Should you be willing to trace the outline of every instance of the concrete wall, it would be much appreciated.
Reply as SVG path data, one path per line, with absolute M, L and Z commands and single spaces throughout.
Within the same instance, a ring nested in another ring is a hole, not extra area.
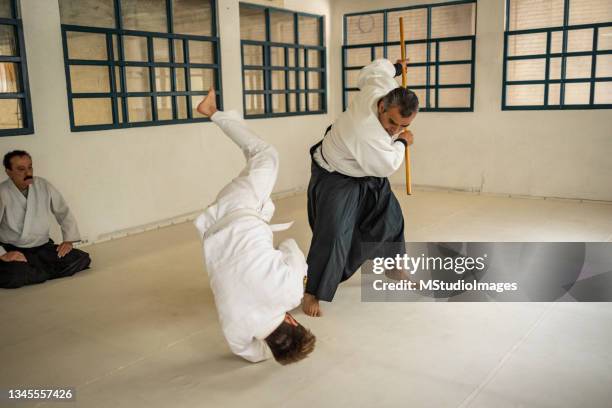
M 493 193 L 607 200 L 612 200 L 612 116 L 609 110 L 535 111 L 501 111 L 504 0 L 479 0 L 477 7 L 477 20 L 475 108 L 473 113 L 420 113 L 413 125 L 416 141 L 412 149 L 412 175 L 414 184 Z M 342 15 L 346 13 L 428 3 L 422 0 L 334 0 L 332 4 L 332 18 L 330 74 L 332 87 L 330 106 L 333 115 L 341 110 L 340 47 L 342 43 Z M 394 183 L 404 183 L 404 167 L 391 178 Z
M 218 190 L 240 170 L 244 162 L 240 152 L 212 123 L 173 125 L 74 133 L 70 132 L 58 0 L 21 0 L 35 127 L 35 135 L 0 138 L 0 152 L 18 148 L 28 150 L 34 157 L 35 174 L 48 178 L 63 193 L 76 216 L 83 236 L 91 241 L 107 237 L 115 232 L 155 223 L 200 210 L 213 200 Z M 308 147 L 316 141 L 330 121 L 328 114 L 286 118 L 249 120 L 255 131 L 278 148 L 282 159 L 276 193 L 305 188 L 309 175 Z M 223 93 L 225 108 L 242 110 L 242 99 L 238 0 L 218 0 L 219 29 L 221 41 Z M 329 3 L 325 0 L 302 2 L 293 0 L 284 2 L 285 8 L 325 15 L 329 25 Z

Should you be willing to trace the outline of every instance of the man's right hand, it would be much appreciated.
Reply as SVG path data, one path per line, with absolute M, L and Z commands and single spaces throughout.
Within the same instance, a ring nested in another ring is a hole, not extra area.
M 10 251 L 1 256 L 0 255 L 0 260 L 1 260 L 5 262 L 27 262 L 27 260 L 25 256 L 21 252 L 17 251 Z

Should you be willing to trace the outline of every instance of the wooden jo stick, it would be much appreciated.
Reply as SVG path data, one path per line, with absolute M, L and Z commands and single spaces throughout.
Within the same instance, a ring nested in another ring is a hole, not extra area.
M 410 158 L 410 150 L 408 146 L 406 146 L 405 153 L 405 173 L 406 191 L 407 195 L 411 195 L 412 191 L 411 186 Z M 400 35 L 401 61 L 406 61 L 406 56 L 405 43 L 404 32 L 403 17 L 399 17 Z M 403 67 L 402 72 L 402 87 L 406 89 L 406 69 L 407 68 Z

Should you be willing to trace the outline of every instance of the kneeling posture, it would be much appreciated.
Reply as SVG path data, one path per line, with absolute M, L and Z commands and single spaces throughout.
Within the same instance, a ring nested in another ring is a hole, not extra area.
M 232 351 L 236 354 L 252 362 L 262 361 L 272 356 L 281 364 L 296 362 L 304 358 L 314 349 L 315 337 L 287 312 L 299 305 L 303 296 L 303 282 L 307 268 L 304 256 L 293 239 L 284 240 L 276 250 L 273 245 L 273 231 L 289 226 L 268 225 L 274 211 L 274 206 L 270 198 L 278 173 L 278 152 L 251 132 L 236 111 L 223 112 L 216 109 L 215 94 L 213 89 L 197 108 L 199 112 L 211 118 L 242 150 L 247 160 L 246 166 L 239 175 L 221 190 L 216 199 L 195 222 L 203 240 L 203 249 L 206 266 L 224 334 Z

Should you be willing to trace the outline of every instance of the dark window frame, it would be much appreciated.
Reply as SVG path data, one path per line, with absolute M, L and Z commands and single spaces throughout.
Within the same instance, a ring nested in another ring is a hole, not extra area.
M 0 99 L 20 99 L 23 116 L 23 127 L 10 129 L 0 129 L 0 137 L 7 136 L 25 135 L 34 133 L 34 125 L 28 74 L 23 24 L 21 18 L 19 4 L 18 0 L 11 0 L 11 18 L 0 18 L 0 25 L 14 26 L 17 45 L 18 56 L 0 56 L 0 62 L 17 63 L 20 68 L 18 71 L 19 76 L 18 81 L 21 91 L 16 93 L 0 93 Z
M 166 0 L 167 33 L 123 29 L 121 0 L 114 0 L 116 28 L 94 27 L 62 24 L 61 29 L 71 131 L 75 132 L 166 125 L 187 123 L 208 122 L 210 118 L 198 117 L 194 119 L 192 97 L 197 96 L 202 97 L 208 94 L 208 91 L 191 91 L 190 68 L 213 69 L 214 81 L 219 109 L 223 109 L 220 40 L 218 35 L 217 0 L 211 0 L 211 36 L 205 36 L 173 33 L 173 0 Z M 106 60 L 82 60 L 69 58 L 67 32 L 80 32 L 106 34 Z M 108 67 L 110 92 L 94 93 L 73 93 L 70 75 L 70 66 L 93 66 Z M 76 125 L 74 116 L 73 100 L 80 98 L 111 98 L 113 124 Z M 149 92 L 127 92 L 126 67 L 149 67 Z M 124 36 L 146 37 L 148 61 L 125 61 Z M 130 97 L 147 97 L 151 99 L 151 121 L 129 122 L 129 107 L 127 102 Z M 213 48 L 214 64 L 193 63 L 189 62 L 189 40 L 210 42 Z M 168 39 L 169 62 L 154 62 L 153 38 Z M 156 91 L 155 68 L 170 68 L 171 91 Z M 158 120 L 157 97 L 172 97 L 172 119 Z M 185 91 L 176 91 L 176 68 L 185 68 Z M 187 118 L 179 119 L 177 97 L 186 96 Z M 182 40 L 183 48 L 183 63 L 175 62 L 175 40 Z M 115 60 L 113 38 L 115 34 L 117 38 L 117 47 L 120 55 Z M 120 76 L 116 78 L 115 67 L 120 67 Z M 121 105 L 122 121 L 119 123 L 119 105 Z M 117 90 L 119 85 L 121 92 Z
M 376 55 L 376 48 L 383 47 L 383 58 L 388 58 L 387 50 L 389 46 L 400 46 L 400 41 L 387 42 L 387 14 L 394 12 L 427 8 L 427 39 L 405 41 L 406 48 L 412 44 L 427 44 L 426 62 L 408 63 L 407 67 L 426 67 L 426 80 L 425 85 L 410 86 L 410 89 L 425 89 L 425 101 L 420 101 L 419 112 L 474 112 L 476 44 L 477 12 L 477 0 L 460 0 L 443 3 L 426 4 L 395 8 L 372 10 L 363 12 L 344 14 L 343 19 L 342 73 L 342 102 L 343 110 L 347 109 L 348 92 L 359 91 L 359 88 L 347 88 L 346 71 L 363 69 L 362 65 L 346 67 L 347 55 L 347 50 L 359 48 L 370 48 L 372 61 Z M 466 36 L 431 38 L 431 17 L 432 9 L 438 7 L 467 4 L 475 4 L 474 35 Z M 383 13 L 383 42 L 347 45 L 348 33 L 347 18 L 367 14 Z M 467 60 L 447 61 L 439 61 L 439 42 L 471 41 L 471 59 Z M 439 84 L 439 66 L 444 65 L 466 65 L 470 63 L 470 84 Z M 439 89 L 447 89 L 450 88 L 470 89 L 470 107 L 438 107 L 439 101 Z M 435 68 L 435 84 L 430 84 L 430 66 Z M 435 95 L 435 106 L 431 108 L 429 92 L 433 88 Z M 431 43 L 436 43 L 434 56 L 432 61 Z
M 503 70 L 502 83 L 502 110 L 569 110 L 612 109 L 612 104 L 594 104 L 595 88 L 595 82 L 612 82 L 612 77 L 596 78 L 596 56 L 612 54 L 612 50 L 597 50 L 598 30 L 603 27 L 612 27 L 612 22 L 574 25 L 569 25 L 570 0 L 564 0 L 563 26 L 516 30 L 510 30 L 510 18 L 511 0 L 506 0 L 506 15 L 504 37 Z M 542 54 L 508 56 L 508 38 L 515 35 L 546 33 L 546 52 Z M 511 81 L 507 80 L 508 71 L 507 66 L 508 61 L 525 60 L 546 58 L 544 80 L 529 80 Z M 507 91 L 507 86 L 518 85 L 543 85 L 544 85 L 543 105 L 507 105 L 506 101 Z M 591 51 L 567 52 L 568 31 L 580 29 L 593 29 L 593 47 Z M 566 68 L 567 58 L 575 56 L 591 56 L 591 73 L 589 78 L 582 78 L 570 79 L 566 78 Z M 589 104 L 565 105 L 565 83 L 590 83 Z M 559 105 L 548 105 L 549 84 L 560 84 Z M 561 70 L 559 79 L 550 79 L 550 64 L 551 58 L 561 58 Z M 551 53 L 552 32 L 562 32 L 562 51 L 558 53 Z
M 325 37 L 325 16 L 254 4 L 243 2 L 239 2 L 240 6 L 264 10 L 266 29 L 265 27 L 266 41 L 241 39 L 241 67 L 243 94 L 243 110 L 245 119 L 251 119 L 322 114 L 327 114 L 327 82 L 326 78 L 327 68 Z M 294 43 L 280 43 L 270 41 L 270 11 L 274 11 L 293 14 L 294 34 Z M 319 46 L 299 44 L 299 16 L 318 18 L 319 28 Z M 264 71 L 264 90 L 245 90 L 245 71 L 253 71 Z M 263 50 L 263 65 L 244 65 L 244 50 L 245 46 L 261 46 Z M 247 114 L 247 95 L 264 95 L 264 114 Z M 271 71 L 285 71 L 285 90 L 272 90 Z M 271 61 L 270 47 L 284 48 L 285 66 L 272 66 Z M 272 94 L 285 94 L 285 112 L 272 112 L 272 98 Z M 320 89 L 308 89 L 308 72 L 320 72 Z M 308 67 L 308 50 L 315 50 L 319 52 L 320 67 Z M 309 111 L 309 93 L 318 93 L 320 97 L 320 110 Z M 296 102 L 296 112 L 289 112 L 290 94 L 295 94 Z M 290 67 L 287 66 L 289 48 L 294 48 L 294 65 Z M 295 72 L 295 89 L 289 89 L 289 71 Z M 304 52 L 304 67 L 299 66 L 299 50 Z M 305 94 L 304 100 L 305 110 L 301 110 L 300 97 L 301 93 Z M 304 83 L 301 87 L 299 72 L 304 72 Z

